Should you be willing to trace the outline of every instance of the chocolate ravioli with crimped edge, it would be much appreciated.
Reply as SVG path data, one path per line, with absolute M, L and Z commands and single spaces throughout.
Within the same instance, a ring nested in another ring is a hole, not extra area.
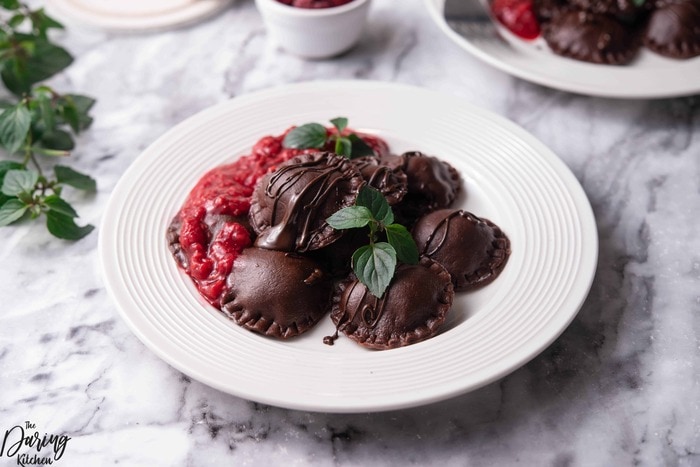
M 358 158 L 352 159 L 352 163 L 357 167 L 367 184 L 369 186 L 378 190 L 385 198 L 389 205 L 395 205 L 402 201 L 408 190 L 407 177 L 403 170 L 398 166 L 391 167 L 383 163 L 380 158 L 373 156 L 365 156 Z
M 257 247 L 286 251 L 308 252 L 326 246 L 337 240 L 343 234 L 326 223 L 326 219 L 340 209 L 350 206 L 355 202 L 358 192 L 364 181 L 356 167 L 346 158 L 327 152 L 300 155 L 282 164 L 274 171 L 261 178 L 256 186 L 252 197 L 249 217 L 252 228 L 258 236 L 255 243 Z
M 381 163 L 393 168 L 401 169 L 406 175 L 408 192 L 395 211 L 399 220 L 403 223 L 410 225 L 420 216 L 433 210 L 448 207 L 454 202 L 461 190 L 461 178 L 456 169 L 446 162 L 434 157 L 426 155 L 418 151 L 410 151 L 399 156 L 393 155 L 381 157 Z
M 327 312 L 330 306 L 332 287 L 332 281 L 317 262 L 309 258 L 294 253 L 258 248 L 247 248 L 236 259 L 227 280 L 228 289 L 223 296 L 221 303 L 221 310 L 236 323 L 252 331 L 268 336 L 286 339 L 301 334 L 314 326 Z
M 338 336 L 338 330 L 364 347 L 379 350 L 392 349 L 416 343 L 436 335 L 452 305 L 454 292 L 450 276 L 446 269 L 438 263 L 424 256 L 417 265 L 402 264 L 397 267 L 393 279 L 381 298 L 376 297 L 353 275 L 337 283 L 333 298 L 331 317 L 337 328 L 336 335 L 325 337 L 324 342 L 331 345 Z
M 661 55 L 672 58 L 685 59 L 700 55 L 700 1 L 696 0 L 662 0 L 660 5 L 651 15 L 644 36 L 644 44 L 651 50 Z
M 510 243 L 508 238 L 499 227 L 487 219 L 480 218 L 469 212 L 463 210 L 445 209 L 432 212 L 419 219 L 412 231 L 419 253 L 437 261 L 445 267 L 450 274 L 456 291 L 468 291 L 492 282 L 504 268 L 510 254 Z
M 588 11 L 575 9 L 567 9 L 551 16 L 549 20 L 542 25 L 542 36 L 555 54 L 583 61 L 602 64 L 626 64 L 632 60 L 641 46 L 639 27 L 625 23 L 614 16 L 602 13 L 593 13 Z

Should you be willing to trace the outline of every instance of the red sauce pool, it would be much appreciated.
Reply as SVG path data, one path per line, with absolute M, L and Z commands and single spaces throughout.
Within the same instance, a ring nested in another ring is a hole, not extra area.
M 175 243 L 180 246 L 173 252 L 179 264 L 191 278 L 204 298 L 219 309 L 219 301 L 226 289 L 226 279 L 236 258 L 242 250 L 252 245 L 254 239 L 247 222 L 251 196 L 258 180 L 267 173 L 276 169 L 278 165 L 304 152 L 315 151 L 282 148 L 282 139 L 293 127 L 280 136 L 265 136 L 254 145 L 251 154 L 240 158 L 234 162 L 214 168 L 205 174 L 192 189 L 170 227 L 176 230 Z M 379 155 L 388 154 L 388 145 L 381 138 L 357 133 Z M 335 129 L 328 129 L 329 134 L 335 133 Z
M 340 6 L 351 2 L 353 0 L 276 0 L 280 3 L 291 6 L 301 8 L 313 9 L 324 8 L 328 8 Z

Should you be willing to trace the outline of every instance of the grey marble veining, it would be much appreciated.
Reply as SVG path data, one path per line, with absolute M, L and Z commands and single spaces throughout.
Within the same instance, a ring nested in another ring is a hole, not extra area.
M 232 8 L 211 21 L 187 29 L 150 35 L 123 36 L 72 30 L 57 38 L 76 54 L 76 64 L 52 82 L 58 87 L 97 96 L 94 127 L 81 137 L 72 164 L 98 178 L 99 191 L 95 196 L 70 195 L 84 221 L 98 224 L 112 187 L 138 154 L 168 128 L 200 110 L 231 97 L 281 84 L 316 79 L 371 79 L 409 83 L 458 95 L 507 117 L 533 133 L 563 159 L 581 181 L 595 211 L 601 241 L 598 272 L 589 297 L 576 319 L 558 340 L 528 364 L 503 379 L 471 393 L 438 404 L 387 413 L 339 415 L 293 411 L 253 403 L 216 391 L 175 371 L 144 347 L 121 321 L 99 278 L 95 234 L 75 244 L 52 239 L 42 226 L 26 224 L 0 230 L 0 440 L 11 427 L 31 420 L 39 431 L 71 436 L 64 457 L 54 465 L 205 466 L 236 465 L 366 465 L 683 466 L 700 465 L 700 104 L 698 97 L 651 101 L 620 101 L 585 97 L 551 90 L 514 79 L 473 59 L 440 34 L 419 0 L 375 0 L 366 34 L 357 48 L 337 60 L 306 62 L 287 55 L 268 42 L 265 30 L 252 2 L 239 0 Z M 0 465 L 16 465 L 15 459 L 0 458 Z

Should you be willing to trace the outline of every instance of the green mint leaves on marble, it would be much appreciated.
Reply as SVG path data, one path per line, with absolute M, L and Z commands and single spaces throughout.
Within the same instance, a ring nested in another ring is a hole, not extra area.
M 354 206 L 344 208 L 331 215 L 326 221 L 333 229 L 342 230 L 356 228 L 369 227 L 369 244 L 359 248 L 352 254 L 352 268 L 357 277 L 369 290 L 375 297 L 381 298 L 392 279 L 397 265 L 397 260 L 409 264 L 416 264 L 418 260 L 418 249 L 411 235 L 404 226 L 394 222 L 394 215 L 390 206 L 384 197 L 379 191 L 367 186 L 362 186 Z M 387 241 L 378 241 L 379 233 L 385 233 Z
M 89 113 L 95 102 L 91 97 L 75 94 L 60 94 L 50 87 L 39 83 L 66 69 L 74 60 L 66 50 L 50 41 L 47 33 L 53 29 L 63 29 L 62 25 L 46 14 L 42 8 L 34 10 L 19 0 L 0 0 L 0 10 L 6 13 L 0 21 L 0 80 L 15 97 L 14 101 L 0 101 L 0 148 L 4 149 L 5 160 L 0 160 L 0 227 L 25 219 L 36 219 L 44 214 L 49 232 L 59 238 L 74 240 L 82 238 L 93 230 L 93 225 L 79 226 L 74 222 L 78 215 L 73 207 L 61 197 L 64 186 L 91 192 L 96 190 L 95 180 L 67 166 L 55 163 L 58 159 L 65 160 L 75 145 L 74 137 L 90 126 L 93 120 Z M 52 165 L 52 176 L 45 173 L 45 165 Z
M 94 191 L 95 184 L 93 179 L 66 166 L 56 165 L 54 169 L 55 179 L 51 181 L 36 171 L 24 168 L 21 164 L 9 161 L 0 161 L 0 226 L 6 226 L 26 216 L 34 219 L 44 214 L 46 218 L 46 224 L 50 233 L 59 238 L 70 240 L 77 240 L 90 233 L 95 228 L 91 225 L 79 226 L 73 220 L 79 216 L 72 206 L 60 196 L 64 185 L 87 191 Z
M 374 154 L 373 149 L 358 136 L 354 133 L 342 134 L 348 128 L 348 119 L 344 117 L 338 117 L 330 120 L 331 124 L 336 128 L 338 134 L 329 134 L 325 127 L 318 123 L 308 123 L 297 127 L 290 131 L 285 137 L 283 141 L 284 148 L 303 149 L 322 149 L 330 144 L 334 149 L 334 153 L 351 159 Z

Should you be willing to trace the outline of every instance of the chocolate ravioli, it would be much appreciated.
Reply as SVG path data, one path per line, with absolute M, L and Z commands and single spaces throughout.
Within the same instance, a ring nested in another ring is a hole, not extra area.
M 265 335 L 280 338 L 289 338 L 307 331 L 321 319 L 329 309 L 332 289 L 332 283 L 330 279 L 317 263 L 311 259 L 293 253 L 255 248 L 249 248 L 244 250 L 234 262 L 232 270 L 227 280 L 228 289 L 222 299 L 222 311 L 238 324 L 252 331 Z
M 578 60 L 603 64 L 626 64 L 633 59 L 641 45 L 638 28 L 624 23 L 613 16 L 599 13 L 593 13 L 582 10 L 570 10 L 554 16 L 548 22 L 543 25 L 542 34 L 545 40 L 554 53 Z
M 277 170 L 261 178 L 255 188 L 252 199 L 249 217 L 254 230 L 258 235 L 255 245 L 262 248 L 279 250 L 304 252 L 319 249 L 336 241 L 343 233 L 327 225 L 326 219 L 341 208 L 350 206 L 354 203 L 359 189 L 364 182 L 357 168 L 348 159 L 331 153 L 326 152 L 314 154 L 305 154 L 296 157 L 279 166 Z
M 500 274 L 508 259 L 510 252 L 510 241 L 500 228 L 488 220 L 480 218 L 466 211 L 445 209 L 433 212 L 421 218 L 413 228 L 413 235 L 418 248 L 419 254 L 428 256 L 443 265 L 450 274 L 456 291 L 469 290 L 490 283 Z
M 365 286 L 353 276 L 337 284 L 333 299 L 331 317 L 337 328 L 350 338 L 365 347 L 380 350 L 390 349 L 413 344 L 436 335 L 440 325 L 445 321 L 446 315 L 452 304 L 454 292 L 449 273 L 438 263 L 428 258 L 422 258 L 419 264 L 413 265 L 402 264 L 398 266 L 392 281 L 381 298 L 374 297 Z M 336 335 L 325 338 L 324 342 L 330 345 L 337 336 L 337 331 Z
M 672 58 L 685 59 L 700 55 L 700 1 L 693 0 L 685 1 L 666 1 L 653 12 L 649 20 L 645 34 L 644 41 L 645 46 L 657 53 Z
M 410 224 L 421 215 L 433 210 L 448 207 L 457 197 L 461 189 L 461 180 L 459 174 L 450 164 L 435 157 L 429 156 L 417 151 L 411 151 L 398 156 L 387 156 L 382 159 L 382 163 L 390 167 L 400 169 L 407 175 L 408 193 L 398 207 L 399 218 L 402 222 Z
M 396 205 L 403 199 L 407 192 L 407 178 L 405 173 L 398 167 L 390 167 L 381 163 L 379 158 L 372 156 L 366 156 L 360 158 L 352 159 L 353 164 L 357 167 L 367 184 L 382 193 L 390 205 Z
M 651 8 L 652 0 L 648 0 L 642 5 L 637 6 L 633 0 L 571 0 L 567 3 L 587 12 L 611 15 L 626 22 L 632 22 L 637 18 L 640 13 Z

